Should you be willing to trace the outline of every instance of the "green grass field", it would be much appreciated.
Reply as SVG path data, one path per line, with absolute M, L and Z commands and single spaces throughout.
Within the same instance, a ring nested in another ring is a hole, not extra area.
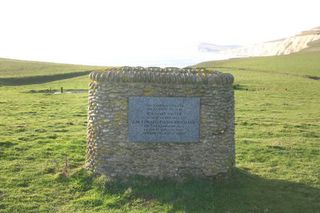
M 76 65 L 68 64 L 61 64 L 44 62 L 28 61 L 9 59 L 0 58 L 0 78 L 6 77 L 7 78 L 11 77 L 20 78 L 34 76 L 43 76 L 50 75 L 52 76 L 58 74 L 62 74 L 78 72 L 82 72 L 87 70 L 91 70 L 97 68 L 97 66 Z
M 90 80 L 85 72 L 96 67 L 65 65 L 7 60 L 0 59 L 0 104 L 1 108 L 0 119 L 0 212 L 197 212 L 320 212 L 320 81 L 315 79 L 320 76 L 320 52 L 306 52 L 289 56 L 240 59 L 201 63 L 211 70 L 219 70 L 232 73 L 235 77 L 236 119 L 236 167 L 231 173 L 229 179 L 212 181 L 191 179 L 183 182 L 175 182 L 171 180 L 153 180 L 142 178 L 133 178 L 125 182 L 117 181 L 109 181 L 103 176 L 96 176 L 83 168 L 86 148 L 87 93 L 74 93 L 52 94 L 47 92 L 58 90 L 62 87 L 67 91 L 86 91 Z M 80 76 L 65 75 L 83 72 Z M 46 76 L 62 75 L 57 79 Z

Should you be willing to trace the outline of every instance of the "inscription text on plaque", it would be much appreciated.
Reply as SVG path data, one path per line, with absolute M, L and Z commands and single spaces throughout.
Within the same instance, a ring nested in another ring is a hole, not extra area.
M 199 142 L 200 104 L 200 98 L 196 97 L 149 97 L 143 96 L 141 97 L 129 97 L 129 106 L 128 119 L 129 131 L 128 133 L 129 141 L 134 142 Z

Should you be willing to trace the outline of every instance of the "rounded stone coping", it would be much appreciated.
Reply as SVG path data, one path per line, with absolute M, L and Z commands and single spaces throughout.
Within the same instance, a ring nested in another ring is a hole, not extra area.
M 228 73 L 223 73 L 216 71 L 209 71 L 204 68 L 184 68 L 182 69 L 174 67 L 161 68 L 159 67 L 150 67 L 146 68 L 142 67 L 119 67 L 117 68 L 109 68 L 105 70 L 99 71 L 94 71 L 90 73 L 90 79 L 94 81 L 101 82 L 115 81 L 116 82 L 140 82 L 161 83 L 163 84 L 170 83 L 195 84 L 193 83 L 206 84 L 230 85 L 234 82 L 234 76 Z

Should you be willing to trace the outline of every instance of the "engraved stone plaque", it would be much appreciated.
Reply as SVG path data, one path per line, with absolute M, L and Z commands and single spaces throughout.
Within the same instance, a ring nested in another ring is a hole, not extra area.
M 182 142 L 199 142 L 200 104 L 200 98 L 196 97 L 148 97 L 144 96 L 142 97 L 129 97 L 129 109 L 128 116 L 129 134 L 128 132 L 129 141 L 134 142 L 173 142 L 177 143 Z

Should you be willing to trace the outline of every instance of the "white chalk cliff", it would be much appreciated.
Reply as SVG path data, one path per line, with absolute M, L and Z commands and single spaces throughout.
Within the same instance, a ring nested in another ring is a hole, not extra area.
M 233 48 L 225 48 L 218 51 L 215 49 L 211 52 L 219 52 L 220 54 L 231 55 L 234 57 L 262 56 L 286 55 L 297 52 L 309 47 L 308 44 L 313 41 L 320 40 L 320 27 L 317 27 L 310 30 L 302 32 L 296 35 L 287 38 L 274 41 L 267 42 L 255 44 L 252 45 Z

